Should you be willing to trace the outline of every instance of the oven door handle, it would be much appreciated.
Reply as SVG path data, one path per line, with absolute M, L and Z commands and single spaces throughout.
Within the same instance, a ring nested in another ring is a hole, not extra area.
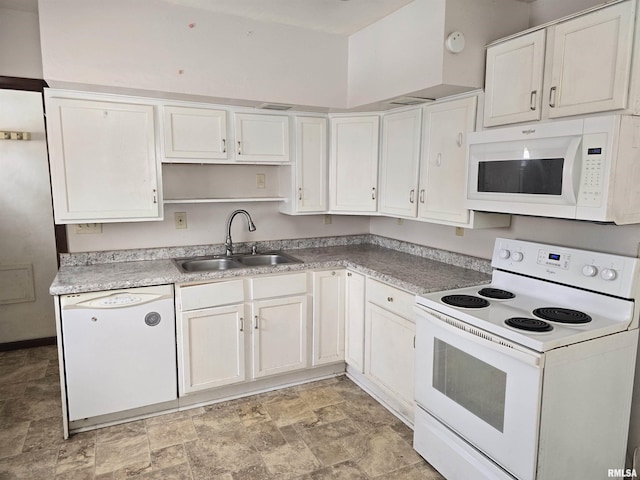
M 413 307 L 419 315 L 427 320 L 432 322 L 435 326 L 455 335 L 463 335 L 465 340 L 475 343 L 481 346 L 516 359 L 523 362 L 536 367 L 541 367 L 543 363 L 543 355 L 532 352 L 519 345 L 485 331 L 478 328 L 442 314 L 429 310 L 419 305 Z

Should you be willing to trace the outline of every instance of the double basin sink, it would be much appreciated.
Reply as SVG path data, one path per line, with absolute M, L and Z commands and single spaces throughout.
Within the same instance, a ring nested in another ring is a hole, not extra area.
M 240 268 L 245 268 L 261 266 L 271 266 L 281 264 L 302 263 L 302 261 L 283 252 L 265 252 L 267 253 L 245 254 L 228 256 L 220 255 L 174 259 L 174 261 L 178 267 L 183 273 L 192 272 L 217 271 Z

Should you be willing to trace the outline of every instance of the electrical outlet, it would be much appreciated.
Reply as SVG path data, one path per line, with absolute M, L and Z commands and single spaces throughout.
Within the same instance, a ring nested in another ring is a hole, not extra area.
M 455 231 L 456 236 L 464 236 L 464 228 L 462 227 L 457 227 L 456 226 Z
M 259 189 L 264 189 L 265 187 L 266 182 L 266 178 L 265 174 L 259 173 L 260 174 L 256 174 L 256 187 Z
M 332 216 L 329 214 L 325 214 L 324 217 L 323 222 L 326 226 L 327 225 L 332 223 Z
M 187 229 L 187 213 L 185 212 L 175 212 L 174 214 L 175 228 L 178 229 Z
M 82 224 L 75 224 L 75 234 L 102 234 L 102 224 L 94 223 L 84 223 Z

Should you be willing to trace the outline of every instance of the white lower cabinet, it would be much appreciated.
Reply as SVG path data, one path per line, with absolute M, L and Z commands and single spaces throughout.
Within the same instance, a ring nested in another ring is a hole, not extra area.
M 345 345 L 345 284 L 346 272 L 342 270 L 332 270 L 328 271 L 314 272 L 313 277 L 313 347 L 312 362 L 313 366 L 344 361 Z
M 360 373 L 364 373 L 364 345 L 365 323 L 365 305 L 366 301 L 365 296 L 366 291 L 365 284 L 366 278 L 364 275 L 351 271 L 347 271 L 346 275 L 345 290 L 345 356 L 346 363 Z
M 378 387 L 390 406 L 412 421 L 414 409 L 415 324 L 412 311 L 414 296 L 406 292 L 368 278 L 366 287 L 367 293 L 365 336 L 365 376 Z
M 183 375 L 181 389 L 182 393 L 189 393 L 215 387 L 241 382 L 245 380 L 244 315 L 244 304 L 225 306 L 185 312 L 181 314 L 181 332 L 185 349 L 184 354 Z
M 257 378 L 306 368 L 308 364 L 307 359 L 307 326 L 308 318 L 307 311 L 308 307 L 306 294 L 300 296 L 254 301 L 252 307 L 252 316 L 253 320 L 252 331 L 253 377 Z

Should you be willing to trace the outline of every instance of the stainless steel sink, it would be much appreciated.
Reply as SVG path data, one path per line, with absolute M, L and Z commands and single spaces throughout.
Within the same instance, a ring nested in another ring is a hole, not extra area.
M 182 272 L 191 272 L 218 271 L 239 268 L 245 268 L 261 266 L 269 266 L 281 264 L 296 263 L 302 263 L 302 261 L 283 252 L 267 252 L 265 253 L 234 255 L 229 257 L 217 255 L 213 256 L 197 257 L 178 259 L 174 259 L 175 263 Z
M 221 257 L 194 257 L 196 258 L 178 259 L 175 260 L 176 265 L 184 272 L 216 271 L 225 270 L 243 267 L 238 262 L 231 258 Z
M 294 263 L 301 263 L 301 260 L 295 258 L 282 252 L 271 252 L 269 253 L 250 254 L 237 257 L 237 260 L 245 266 L 260 266 Z

